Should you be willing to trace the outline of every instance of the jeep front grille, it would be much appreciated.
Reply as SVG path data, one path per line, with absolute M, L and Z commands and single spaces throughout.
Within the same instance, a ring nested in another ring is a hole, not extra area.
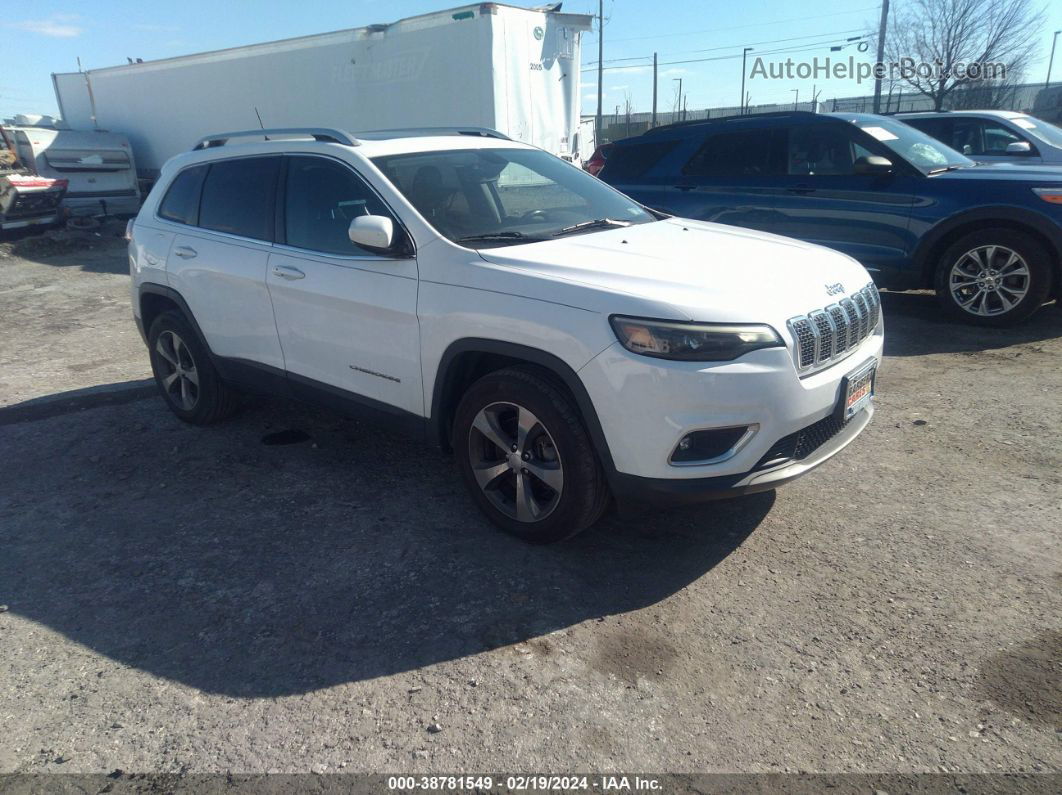
M 788 324 L 795 341 L 795 357 L 799 371 L 804 372 L 844 358 L 869 336 L 877 326 L 880 315 L 880 298 L 876 287 L 871 283 L 835 304 L 789 319 Z

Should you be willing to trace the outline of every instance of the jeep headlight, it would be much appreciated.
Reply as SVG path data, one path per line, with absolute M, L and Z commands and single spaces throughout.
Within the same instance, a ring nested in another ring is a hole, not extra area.
M 730 361 L 752 351 L 764 348 L 781 347 L 785 344 L 770 326 L 759 324 L 726 324 L 690 323 L 619 316 L 611 316 L 610 322 L 621 344 L 631 352 L 657 358 L 686 361 Z

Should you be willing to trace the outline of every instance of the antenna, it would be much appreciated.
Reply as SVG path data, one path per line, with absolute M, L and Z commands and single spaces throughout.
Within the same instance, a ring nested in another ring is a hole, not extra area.
M 260 129 L 265 129 L 261 116 L 256 105 L 254 109 L 260 125 Z M 264 136 L 264 138 L 267 142 L 269 140 L 269 136 Z

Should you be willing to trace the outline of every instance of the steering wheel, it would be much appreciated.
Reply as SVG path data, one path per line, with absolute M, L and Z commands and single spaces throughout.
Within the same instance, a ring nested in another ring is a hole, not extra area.
M 548 210 L 538 209 L 533 209 L 522 214 L 519 218 L 521 221 L 548 222 L 550 219 L 550 213 Z

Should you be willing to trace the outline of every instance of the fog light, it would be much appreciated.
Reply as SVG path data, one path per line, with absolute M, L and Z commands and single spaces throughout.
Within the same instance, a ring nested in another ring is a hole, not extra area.
M 695 431 L 682 437 L 676 446 L 670 458 L 671 464 L 686 464 L 711 462 L 715 460 L 724 460 L 734 454 L 742 443 L 747 440 L 759 426 L 753 425 L 747 425 Z

